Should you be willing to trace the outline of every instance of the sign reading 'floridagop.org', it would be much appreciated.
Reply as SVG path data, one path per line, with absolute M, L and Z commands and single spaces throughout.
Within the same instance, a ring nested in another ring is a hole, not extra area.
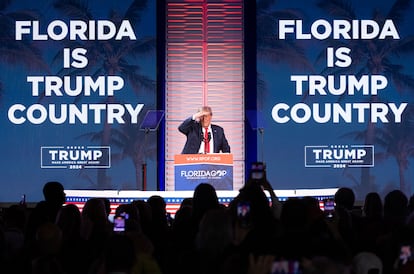
M 194 154 L 196 155 L 189 154 L 185 155 L 175 155 L 175 190 L 194 190 L 199 183 L 208 183 L 214 186 L 216 190 L 233 190 L 233 173 L 232 154 Z

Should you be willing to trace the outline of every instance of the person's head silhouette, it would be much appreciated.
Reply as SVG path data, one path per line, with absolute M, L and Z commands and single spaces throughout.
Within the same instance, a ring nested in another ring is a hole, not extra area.
M 61 205 L 65 202 L 66 196 L 65 194 L 63 185 L 60 183 L 55 181 L 51 181 L 46 183 L 43 188 L 43 194 L 46 202 L 57 205 Z

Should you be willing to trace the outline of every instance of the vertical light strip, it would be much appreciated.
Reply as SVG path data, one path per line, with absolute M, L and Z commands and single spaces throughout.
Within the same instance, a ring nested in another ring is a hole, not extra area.
M 165 105 L 166 109 L 165 146 L 165 190 L 175 190 L 174 179 L 174 155 L 180 154 L 185 142 L 186 137 L 179 132 L 177 128 L 182 121 L 194 113 L 203 105 L 210 105 L 213 110 L 213 122 L 223 127 L 230 144 L 234 161 L 234 168 L 233 189 L 238 190 L 244 183 L 244 154 L 245 149 L 244 138 L 244 53 L 243 0 L 166 0 L 166 38 Z
M 203 0 L 202 11 L 202 19 L 203 33 L 202 37 L 203 41 L 202 45 L 204 46 L 202 47 L 203 53 L 202 52 L 203 63 L 203 105 L 206 106 L 208 105 L 208 91 L 207 87 L 208 71 L 208 52 L 207 48 L 208 42 L 207 44 L 208 28 L 207 6 L 207 0 Z

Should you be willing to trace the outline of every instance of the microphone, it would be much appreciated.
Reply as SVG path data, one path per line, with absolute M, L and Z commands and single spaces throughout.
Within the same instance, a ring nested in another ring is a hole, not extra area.
M 206 140 L 204 133 L 203 135 L 203 133 L 201 133 L 201 137 L 203 142 L 210 142 L 211 138 L 212 140 L 211 132 L 208 132 L 208 136 Z
M 209 142 L 210 138 L 210 133 L 207 134 L 209 134 L 208 138 L 205 138 L 205 136 L 202 132 L 201 135 L 202 142 Z

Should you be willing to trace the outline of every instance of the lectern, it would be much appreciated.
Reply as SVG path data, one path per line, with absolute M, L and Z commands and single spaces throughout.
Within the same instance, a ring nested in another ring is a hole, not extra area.
M 199 183 L 208 183 L 215 187 L 216 190 L 233 190 L 233 155 L 229 153 L 215 153 L 213 154 L 181 154 L 175 155 L 174 160 L 175 184 L 175 190 L 194 190 Z

